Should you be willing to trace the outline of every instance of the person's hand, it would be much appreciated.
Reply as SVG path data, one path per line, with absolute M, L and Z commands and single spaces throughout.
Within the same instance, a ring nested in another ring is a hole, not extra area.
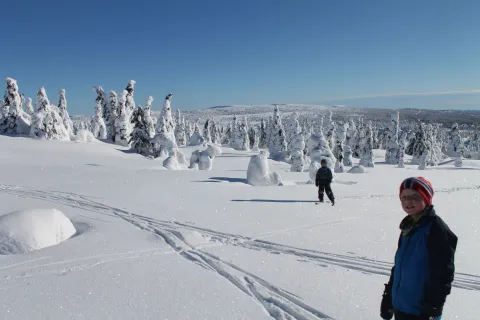
M 392 297 L 387 287 L 387 284 L 385 284 L 385 289 L 383 293 L 382 298 L 380 309 L 380 315 L 382 319 L 387 320 L 391 320 L 393 317 L 393 310 Z

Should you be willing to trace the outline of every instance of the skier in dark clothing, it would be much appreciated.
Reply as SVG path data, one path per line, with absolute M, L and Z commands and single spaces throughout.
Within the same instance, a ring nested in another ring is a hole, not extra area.
M 403 181 L 400 187 L 400 199 L 403 209 L 407 214 L 400 224 L 401 233 L 398 242 L 398 247 L 395 257 L 395 263 L 392 269 L 389 281 L 385 286 L 380 309 L 381 319 L 390 320 L 394 315 L 396 320 L 440 320 L 441 318 L 446 297 L 450 294 L 455 270 L 454 258 L 458 239 L 443 220 L 436 214 L 432 204 L 432 198 L 434 193 L 431 183 L 423 177 L 411 177 Z
M 332 181 L 333 176 L 331 170 L 327 167 L 327 163 L 325 159 L 321 159 L 321 168 L 319 168 L 316 174 L 316 178 L 315 183 L 318 188 L 318 197 L 320 202 L 324 202 L 324 193 L 326 193 L 333 206 L 335 202 L 335 199 L 330 185 Z

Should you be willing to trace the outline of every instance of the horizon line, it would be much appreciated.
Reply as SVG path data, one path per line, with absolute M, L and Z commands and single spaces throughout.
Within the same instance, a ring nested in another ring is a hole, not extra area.
M 351 100 L 358 99 L 381 98 L 397 97 L 418 96 L 429 96 L 444 95 L 467 94 L 476 94 L 480 93 L 480 89 L 473 89 L 471 90 L 445 91 L 435 92 L 431 92 L 409 93 L 397 93 L 377 94 L 358 96 L 339 97 L 335 98 L 330 98 L 319 100 L 322 101 L 334 101 Z

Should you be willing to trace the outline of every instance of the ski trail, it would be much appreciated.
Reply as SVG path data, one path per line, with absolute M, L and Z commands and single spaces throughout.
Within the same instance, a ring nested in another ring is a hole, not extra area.
M 141 229 L 154 233 L 160 237 L 176 252 L 184 258 L 197 264 L 207 270 L 216 272 L 245 293 L 257 300 L 274 319 L 301 319 L 291 313 L 293 309 L 282 309 L 285 305 L 274 304 L 275 299 L 258 301 L 260 294 L 261 290 L 253 291 L 263 286 L 273 296 L 278 296 L 277 288 L 269 284 L 261 284 L 262 280 L 258 279 L 242 270 L 235 269 L 236 266 L 230 265 L 200 249 L 195 249 L 187 243 L 182 235 L 181 230 L 195 231 L 212 239 L 212 245 L 205 245 L 204 248 L 222 245 L 230 245 L 237 246 L 252 250 L 267 252 L 271 254 L 281 254 L 296 257 L 301 261 L 321 265 L 336 266 L 368 274 L 373 274 L 389 276 L 393 264 L 358 256 L 336 254 L 301 248 L 260 240 L 259 235 L 255 238 L 221 232 L 185 223 L 168 221 L 152 218 L 129 212 L 126 210 L 106 205 L 92 200 L 85 196 L 72 193 L 55 192 L 42 190 L 36 190 L 23 187 L 0 185 L 0 191 L 18 196 L 44 200 L 111 216 L 116 216 Z M 480 290 L 480 276 L 456 272 L 453 284 L 454 287 L 470 290 Z M 472 187 L 443 189 L 438 192 L 451 192 L 465 190 L 479 189 L 480 185 Z M 287 304 L 292 303 L 292 294 L 286 297 L 281 295 L 279 299 L 287 300 Z M 234 270 L 241 275 L 233 277 L 225 269 Z M 255 281 L 256 286 L 246 283 L 245 276 Z M 319 223 L 338 223 L 338 220 Z M 306 313 L 315 314 L 307 310 L 302 308 Z M 321 317 L 319 312 L 316 318 L 325 319 Z M 299 226 L 304 229 L 307 226 Z M 298 302 L 293 304 L 298 306 Z

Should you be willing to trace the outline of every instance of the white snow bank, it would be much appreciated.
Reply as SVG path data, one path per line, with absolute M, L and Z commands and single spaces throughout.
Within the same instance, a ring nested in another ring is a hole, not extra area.
M 186 230 L 182 230 L 179 235 L 180 235 L 183 240 L 190 246 L 194 248 L 197 248 L 203 245 L 210 243 L 211 239 L 211 237 L 207 235 L 202 234 L 196 231 Z
M 197 168 L 199 170 L 212 170 L 213 166 L 213 161 L 215 157 L 222 154 L 222 149 L 218 145 L 212 144 L 208 144 L 206 149 L 202 151 L 196 149 L 192 154 L 190 160 L 190 164 L 189 169 L 193 169 Z
M 268 159 L 268 152 L 262 151 L 258 154 L 251 157 L 247 171 L 247 183 L 254 186 L 260 186 L 283 185 L 280 175 L 276 172 L 269 172 Z
M 365 171 L 365 167 L 361 165 L 359 165 L 352 167 L 348 172 L 348 173 L 359 174 L 364 173 Z
M 77 134 L 72 137 L 72 141 L 80 143 L 89 143 L 97 141 L 92 132 L 89 131 L 84 129 L 82 129 L 78 131 Z
M 71 221 L 61 212 L 55 209 L 32 209 L 34 210 L 17 211 L 9 213 L 0 217 L 0 254 L 18 254 L 37 250 L 58 244 L 68 239 L 77 232 Z

